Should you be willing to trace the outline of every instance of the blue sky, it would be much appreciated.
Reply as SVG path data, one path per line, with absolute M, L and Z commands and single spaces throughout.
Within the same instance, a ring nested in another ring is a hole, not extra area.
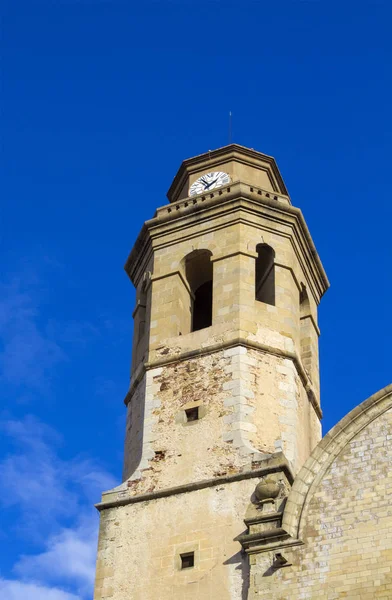
M 228 111 L 233 113 L 233 141 L 275 156 L 294 203 L 302 209 L 332 285 L 320 306 L 322 399 L 325 432 L 354 406 L 391 381 L 391 220 L 392 80 L 391 3 L 379 1 L 240 1 L 4 0 L 1 7 L 2 39 L 2 91 L 1 98 L 2 184 L 0 303 L 0 484 L 1 530 L 0 597 L 5 600 L 87 600 L 92 594 L 98 517 L 92 504 L 100 499 L 100 492 L 120 481 L 125 413 L 123 403 L 128 384 L 132 331 L 133 289 L 122 268 L 141 224 L 166 202 L 165 194 L 182 160 L 228 143 Z

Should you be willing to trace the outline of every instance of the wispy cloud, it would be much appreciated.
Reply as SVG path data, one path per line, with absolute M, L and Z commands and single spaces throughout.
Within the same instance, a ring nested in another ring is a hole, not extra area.
M 20 388 L 26 385 L 29 389 L 42 390 L 47 388 L 50 378 L 50 373 L 54 366 L 66 359 L 66 355 L 56 340 L 47 335 L 43 327 L 39 327 L 39 318 L 38 303 L 33 291 L 34 285 L 27 291 L 19 278 L 15 278 L 9 283 L 0 283 L 0 378 L 5 382 L 10 383 Z
M 100 492 L 116 485 L 114 478 L 88 457 L 75 457 L 68 461 L 61 459 L 57 451 L 61 446 L 61 437 L 50 427 L 29 415 L 22 420 L 8 419 L 0 420 L 0 430 L 10 438 L 13 450 L 0 463 L 0 487 L 7 491 L 0 499 L 0 504 L 5 508 L 11 506 L 18 507 L 24 535 L 38 544 L 37 553 L 20 556 L 14 566 L 14 574 L 21 579 L 2 581 L 0 585 L 0 597 L 9 600 L 23 598 L 46 600 L 78 600 L 90 597 L 94 577 L 97 540 L 98 517 L 92 505 L 93 501 L 99 499 Z M 72 588 L 73 594 L 68 593 L 67 588 Z M 7 593 L 1 594 L 2 586 Z
M 97 515 L 85 516 L 80 524 L 74 528 L 63 528 L 60 532 L 49 537 L 46 548 L 42 553 L 35 555 L 25 555 L 21 556 L 14 568 L 15 573 L 24 578 L 28 577 L 38 579 L 47 583 L 65 584 L 71 584 L 78 587 L 80 592 L 83 596 L 91 594 L 94 580 L 97 539 L 97 528 L 98 520 Z
M 85 348 L 101 335 L 100 330 L 88 321 L 44 319 L 40 305 L 47 292 L 45 288 L 45 281 L 41 281 L 29 271 L 27 275 L 23 273 L 9 281 L 0 283 L 0 381 L 12 385 L 22 393 L 28 389 L 30 393 L 39 392 L 48 392 L 57 366 L 61 363 L 69 360 L 69 355 L 75 347 Z
M 5 507 L 14 506 L 18 507 L 21 513 L 19 523 L 28 527 L 32 534 L 36 527 L 38 532 L 46 536 L 46 523 L 51 527 L 55 519 L 62 516 L 73 514 L 78 508 L 78 495 L 68 487 L 68 465 L 63 463 L 56 455 L 53 449 L 61 440 L 54 430 L 43 424 L 32 416 L 28 416 L 22 420 L 6 420 L 0 421 L 0 430 L 8 437 L 11 444 L 11 450 L 8 454 L 0 463 L 0 487 L 7 492 L 0 497 L 0 505 Z
M 54 587 L 50 587 L 34 583 L 26 583 L 21 581 L 2 579 L 0 579 L 0 597 L 4 600 L 81 600 L 81 597 L 71 593 L 66 592 Z
M 2 545 L 17 548 L 20 539 L 24 546 L 0 577 L 0 600 L 86 600 L 92 597 L 98 529 L 98 515 L 93 506 L 103 490 L 109 489 L 118 483 L 98 462 L 86 454 L 67 457 L 67 447 L 59 433 L 32 414 L 18 418 L 12 417 L 6 410 L 0 415 L 0 441 L 7 451 L 0 460 L 0 508 L 2 512 Z M 8 410 L 17 402 L 42 402 L 43 397 L 51 397 L 66 362 L 71 369 L 73 360 L 97 339 L 114 332 L 100 321 L 97 327 L 86 320 L 67 320 L 65 314 L 47 313 L 42 309 L 53 294 L 47 277 L 40 278 L 35 270 L 27 265 L 22 274 L 5 282 L 0 280 L 0 382 L 2 398 L 11 398 Z M 114 392 L 109 384 L 106 394 Z M 50 267 L 58 268 L 54 262 Z
M 45 531 L 44 522 L 52 528 L 54 522 L 62 517 L 78 514 L 81 505 L 94 502 L 100 496 L 100 492 L 115 485 L 115 479 L 98 466 L 91 458 L 77 457 L 67 461 L 61 459 L 57 452 L 63 439 L 55 431 L 32 416 L 26 416 L 23 420 L 0 419 L 0 430 L 10 438 L 13 449 L 0 463 L 0 487 L 7 491 L 0 499 L 0 505 L 6 506 L 17 505 L 32 532 L 36 526 L 41 533 Z M 45 519 L 43 523 L 41 518 L 44 513 Z

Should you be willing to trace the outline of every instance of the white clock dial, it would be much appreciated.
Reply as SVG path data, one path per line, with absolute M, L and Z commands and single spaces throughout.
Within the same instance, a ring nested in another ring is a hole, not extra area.
M 194 196 L 202 193 L 222 186 L 230 182 L 230 178 L 228 174 L 224 172 L 212 172 L 204 174 L 200 177 L 190 186 L 189 191 L 189 196 Z

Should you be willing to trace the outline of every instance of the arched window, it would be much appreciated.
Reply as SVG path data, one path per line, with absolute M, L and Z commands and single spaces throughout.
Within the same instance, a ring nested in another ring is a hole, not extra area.
M 207 250 L 196 250 L 188 255 L 185 260 L 185 274 L 191 289 L 192 295 L 191 314 L 191 331 L 196 331 L 208 327 L 212 325 L 213 266 L 210 260 L 211 252 Z
M 256 300 L 265 303 L 272 305 L 275 305 L 275 274 L 274 263 L 275 253 L 273 249 L 266 244 L 258 244 L 256 248 L 257 254 L 255 272 L 255 294 Z

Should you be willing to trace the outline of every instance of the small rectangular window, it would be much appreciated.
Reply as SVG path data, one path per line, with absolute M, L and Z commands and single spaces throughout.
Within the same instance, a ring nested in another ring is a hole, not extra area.
M 187 421 L 188 422 L 195 421 L 199 419 L 199 407 L 196 407 L 192 408 L 185 410 Z
M 185 569 L 194 567 L 194 552 L 187 552 L 189 553 L 180 554 L 181 562 L 181 569 Z

